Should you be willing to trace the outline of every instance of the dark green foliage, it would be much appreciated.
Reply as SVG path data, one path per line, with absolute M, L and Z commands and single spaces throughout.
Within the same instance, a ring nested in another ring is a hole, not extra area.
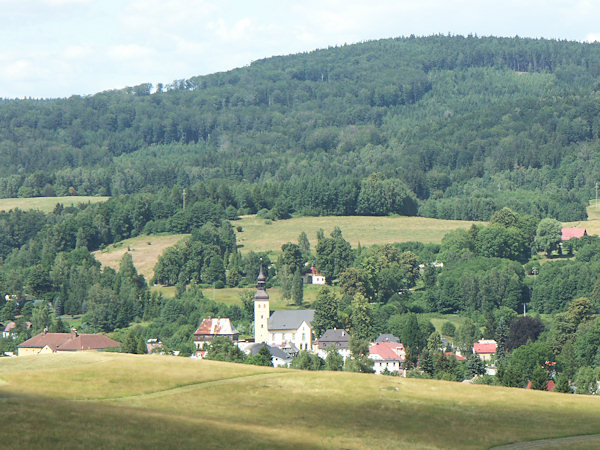
M 369 358 L 369 341 L 364 339 L 359 338 L 354 335 L 350 337 L 349 347 L 350 345 L 351 356 L 346 360 L 344 369 L 351 372 L 372 373 L 374 372 L 373 367 L 373 360 Z
M 546 218 L 541 220 L 538 225 L 534 242 L 535 246 L 538 251 L 545 251 L 549 257 L 552 252 L 558 249 L 561 241 L 561 232 L 562 226 L 560 222 L 554 219 Z
M 226 337 L 221 337 L 219 336 L 214 338 L 208 347 L 208 351 L 206 355 L 206 359 L 234 362 L 244 362 L 246 359 L 246 355 L 234 344 L 232 340 Z M 270 352 L 269 354 L 269 360 L 270 358 Z
M 268 366 L 272 367 L 273 365 L 272 360 L 272 356 L 269 350 L 266 345 L 263 345 L 256 354 L 248 357 L 245 361 L 246 364 L 249 364 L 263 366 Z
M 514 350 L 498 368 L 498 376 L 503 385 L 515 387 L 526 387 L 528 381 L 531 380 L 534 370 L 538 367 L 545 366 L 547 361 L 553 361 L 553 354 L 547 343 L 539 341 L 532 343 L 526 344 Z
M 548 373 L 544 368 L 540 366 L 535 368 L 531 376 L 531 389 L 538 390 L 546 390 L 548 382 Z
M 318 339 L 327 329 L 340 328 L 340 322 L 338 314 L 339 300 L 333 289 L 327 286 L 323 286 L 320 290 L 315 301 L 311 307 L 316 311 L 312 322 L 313 332 Z
M 413 193 L 407 187 L 404 183 L 396 179 L 383 179 L 381 174 L 371 174 L 367 179 L 362 182 L 360 193 L 358 197 L 356 211 L 358 215 L 375 216 L 381 216 L 388 215 L 392 213 L 409 216 L 416 215 L 417 209 L 417 203 Z
M 325 369 L 325 361 L 317 355 L 304 350 L 299 352 L 297 356 L 294 358 L 290 364 L 290 368 L 296 369 L 307 370 L 321 370 Z
M 476 355 L 472 353 L 468 353 L 465 369 L 465 378 L 471 379 L 477 375 L 480 376 L 485 374 L 485 366 L 482 360 Z
M 325 359 L 326 366 L 326 370 L 333 371 L 339 371 L 343 370 L 344 362 L 342 355 L 340 355 L 335 346 L 332 345 L 327 348 L 327 355 Z
M 543 324 L 539 318 L 528 316 L 520 316 L 515 318 L 511 321 L 508 335 L 506 341 L 506 351 L 509 352 L 527 343 L 528 341 L 535 342 L 540 334 L 545 328 Z
M 573 391 L 569 383 L 569 380 L 567 375 L 562 373 L 558 376 L 558 379 L 555 385 L 554 391 L 552 392 L 567 393 L 573 393 Z
M 338 277 L 342 272 L 352 264 L 354 257 L 350 244 L 342 237 L 341 231 L 337 230 L 340 232 L 333 231 L 330 238 L 324 238 L 319 241 L 316 247 L 316 265 L 321 273 L 325 276 L 328 284 Z
M 447 321 L 442 324 L 441 332 L 442 331 L 443 336 L 454 337 L 456 331 L 456 327 L 455 326 L 452 322 Z
M 292 299 L 295 305 L 302 306 L 303 298 L 303 292 L 304 286 L 302 277 L 299 269 L 297 269 L 292 279 Z

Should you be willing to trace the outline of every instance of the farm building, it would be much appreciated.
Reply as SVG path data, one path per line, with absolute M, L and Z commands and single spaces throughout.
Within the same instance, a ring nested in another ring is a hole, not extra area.
M 227 337 L 236 343 L 238 340 L 239 332 L 235 329 L 228 318 L 213 318 L 209 317 L 204 319 L 194 334 L 194 342 L 198 350 L 202 349 L 206 344 L 210 344 L 214 338 L 218 336 Z
M 73 328 L 70 333 L 50 333 L 45 330 L 41 333 L 18 345 L 18 356 L 32 355 L 70 351 L 103 350 L 107 348 L 115 348 L 120 347 L 119 343 L 101 334 L 80 334 Z
M 326 277 L 319 273 L 315 267 L 314 268 L 314 264 L 307 273 L 303 276 L 303 280 L 305 284 L 307 284 L 324 285 L 326 282 Z

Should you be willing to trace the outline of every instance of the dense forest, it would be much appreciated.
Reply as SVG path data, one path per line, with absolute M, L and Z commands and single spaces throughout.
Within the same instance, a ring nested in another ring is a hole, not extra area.
M 242 213 L 254 213 L 266 207 L 309 215 L 343 215 L 418 214 L 430 217 L 486 220 L 503 206 L 539 217 L 573 220 L 585 218 L 585 208 L 597 182 L 600 117 L 600 45 L 538 39 L 447 36 L 382 40 L 257 61 L 244 68 L 155 86 L 148 84 L 87 96 L 48 100 L 3 100 L 0 104 L 0 197 L 88 194 L 116 195 L 155 190 L 159 187 L 189 187 L 209 182 L 230 188 L 228 203 Z M 368 207 L 366 196 L 383 192 L 401 193 L 401 201 Z M 256 187 L 270 193 L 257 203 L 251 194 Z M 373 173 L 380 184 L 375 189 L 362 186 Z

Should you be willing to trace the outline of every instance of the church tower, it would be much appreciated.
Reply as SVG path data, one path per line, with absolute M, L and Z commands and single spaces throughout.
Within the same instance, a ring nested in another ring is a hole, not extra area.
M 266 291 L 266 278 L 263 272 L 262 262 L 257 280 L 257 291 L 254 296 L 254 309 L 255 325 L 254 323 L 255 330 L 254 334 L 256 343 L 264 343 L 268 341 L 269 334 L 268 331 L 268 320 L 270 315 L 269 296 Z

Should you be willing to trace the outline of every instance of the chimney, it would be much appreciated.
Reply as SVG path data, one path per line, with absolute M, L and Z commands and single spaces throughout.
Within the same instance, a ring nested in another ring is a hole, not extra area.
M 73 339 L 77 337 L 78 337 L 77 329 L 73 328 L 71 330 L 71 338 Z
M 47 328 L 44 328 L 43 333 L 45 336 L 47 334 L 48 330 Z

